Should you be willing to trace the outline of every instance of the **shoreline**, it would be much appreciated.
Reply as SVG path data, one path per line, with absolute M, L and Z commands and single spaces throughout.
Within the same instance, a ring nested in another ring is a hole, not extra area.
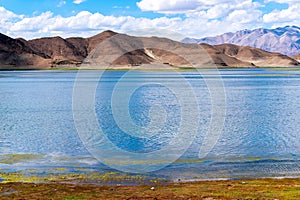
M 253 179 L 208 181 L 169 183 L 165 184 L 155 183 L 151 185 L 125 186 L 119 185 L 110 185 L 102 186 L 90 184 L 78 184 L 54 182 L 46 183 L 23 183 L 19 182 L 3 183 L 0 184 L 0 199 L 4 198 L 9 199 L 13 198 L 22 199 L 239 199 L 300 199 L 300 178 L 285 178 L 281 179 L 267 178 L 263 179 Z
M 252 70 L 263 69 L 273 71 L 281 70 L 286 71 L 300 71 L 300 67 L 288 67 L 290 66 L 284 67 L 269 66 L 259 67 L 244 67 L 240 66 L 242 67 L 226 67 L 206 68 L 192 68 L 188 67 L 174 68 L 140 68 L 142 67 L 130 68 L 123 67 L 117 68 L 119 67 L 113 68 L 79 68 L 81 67 L 75 68 L 77 67 L 71 68 L 22 68 L 2 69 L 0 67 L 0 72 L 3 71 L 86 71 L 135 71 L 139 71 L 152 72 L 161 71 L 170 72 L 177 71 L 181 72 L 181 71 L 185 72 L 185 71 L 189 72 L 213 70 L 249 70 L 254 69 Z
M 252 180 L 264 180 L 269 179 L 273 180 L 292 179 L 300 179 L 300 176 L 279 176 L 269 177 L 265 176 L 267 177 L 262 177 L 244 178 L 216 178 L 198 179 L 193 179 L 179 180 L 181 181 L 174 180 L 170 182 L 175 184 L 178 183 L 191 183 L 206 182 L 223 181 L 235 181 Z

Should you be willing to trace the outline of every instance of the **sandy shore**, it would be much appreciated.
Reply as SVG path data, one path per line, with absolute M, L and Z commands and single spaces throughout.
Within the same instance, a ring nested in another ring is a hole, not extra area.
M 93 199 L 208 199 L 280 199 L 300 199 L 300 179 L 290 178 L 292 179 L 267 179 L 245 180 L 211 181 L 194 182 L 184 183 L 174 183 L 165 185 L 157 184 L 142 186 L 122 186 L 118 185 L 114 186 L 100 186 L 88 184 L 78 184 L 48 183 L 4 183 L 0 184 L 0 199 L 62 199 L 66 200 Z

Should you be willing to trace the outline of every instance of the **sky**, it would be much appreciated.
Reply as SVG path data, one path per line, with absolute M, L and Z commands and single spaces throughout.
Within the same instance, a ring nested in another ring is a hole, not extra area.
M 52 36 L 71 37 L 75 36 L 88 37 L 99 33 L 106 30 L 112 30 L 121 33 L 134 33 L 140 30 L 163 30 L 172 31 L 186 37 L 200 38 L 218 35 L 227 32 L 234 32 L 239 30 L 261 28 L 271 28 L 282 27 L 288 25 L 293 25 L 300 26 L 300 0 L 126 0 L 111 0 L 107 1 L 101 0 L 0 0 L 0 32 L 14 38 L 21 37 L 29 39 Z

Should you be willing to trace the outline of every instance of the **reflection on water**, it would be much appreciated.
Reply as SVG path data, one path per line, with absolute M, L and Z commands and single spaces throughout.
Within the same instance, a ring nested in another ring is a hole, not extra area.
M 262 69 L 244 70 L 221 70 L 226 93 L 226 117 L 223 131 L 216 145 L 205 159 L 199 161 L 198 154 L 204 137 L 209 126 L 211 113 L 211 101 L 208 90 L 202 76 L 212 79 L 216 78 L 215 74 L 209 71 L 203 71 L 201 76 L 195 72 L 181 72 L 194 88 L 200 108 L 200 126 L 194 142 L 185 154 L 176 162 L 164 169 L 152 173 L 153 176 L 160 176 L 172 179 L 189 179 L 258 177 L 275 176 L 299 176 L 300 162 L 300 130 L 300 72 L 294 71 L 270 71 Z M 52 71 L 2 71 L 0 75 L 0 168 L 4 170 L 13 171 L 32 169 L 48 169 L 63 167 L 73 172 L 75 168 L 84 168 L 93 171 L 107 172 L 113 170 L 93 158 L 85 148 L 76 132 L 72 110 L 72 95 L 76 72 Z M 144 83 L 132 95 L 128 105 L 131 118 L 137 126 L 148 126 L 151 122 L 149 115 L 154 104 L 162 111 L 162 119 L 166 119 L 165 124 L 149 138 L 140 138 L 129 135 L 115 122 L 111 107 L 111 99 L 115 85 L 126 72 L 122 71 L 106 71 L 102 78 L 96 92 L 96 113 L 98 120 L 106 135 L 117 146 L 130 152 L 143 153 L 159 150 L 170 141 L 180 126 L 181 115 L 180 104 L 171 90 L 158 83 L 168 82 L 178 88 L 182 87 L 177 74 L 170 72 L 139 72 L 133 73 L 123 81 L 131 83 L 135 82 Z M 90 71 L 90 76 L 97 72 Z

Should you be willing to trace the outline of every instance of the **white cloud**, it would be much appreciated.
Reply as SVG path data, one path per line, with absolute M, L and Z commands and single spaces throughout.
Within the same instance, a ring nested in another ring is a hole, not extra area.
M 261 24 L 255 21 L 255 25 L 251 25 L 251 20 L 259 13 L 242 11 L 237 12 L 233 12 L 229 15 L 225 13 L 209 14 L 209 12 L 204 11 L 191 14 L 184 19 L 179 17 L 161 17 L 152 19 L 144 18 L 137 18 L 129 16 L 122 16 L 118 17 L 112 16 L 106 16 L 99 13 L 91 13 L 87 11 L 82 11 L 69 17 L 63 17 L 59 15 L 55 15 L 50 11 L 42 13 L 38 15 L 30 17 L 26 17 L 14 14 L 12 12 L 0 7 L 0 32 L 7 34 L 13 37 L 23 37 L 28 39 L 47 36 L 53 36 L 58 35 L 63 37 L 78 36 L 87 37 L 98 33 L 105 30 L 111 30 L 124 33 L 131 32 L 138 29 L 145 29 L 149 28 L 154 29 L 165 29 L 177 32 L 190 37 L 203 37 L 203 36 L 219 34 L 230 31 L 235 31 L 241 28 L 255 28 Z M 221 16 L 228 16 L 222 20 L 215 19 L 210 15 Z
M 190 13 L 212 9 L 211 12 L 215 11 L 219 12 L 224 13 L 228 12 L 228 9 L 232 9 L 236 7 L 247 5 L 255 5 L 259 4 L 257 2 L 253 2 L 250 0 L 209 0 L 211 1 L 203 0 L 163 0 L 165 1 L 157 0 L 142 0 L 139 2 L 137 2 L 137 6 L 143 11 L 151 11 L 159 13 L 171 14 L 186 13 Z
M 76 4 L 80 4 L 86 1 L 87 0 L 74 0 L 73 3 Z
M 263 22 L 266 23 L 273 24 L 273 28 L 275 26 L 295 25 L 296 25 L 300 26 L 300 11 L 299 13 L 300 7 L 300 1 L 293 1 L 295 2 L 294 4 L 290 4 L 288 8 L 283 10 L 275 10 L 263 16 Z
M 22 20 L 24 16 L 22 15 L 18 15 L 10 11 L 5 9 L 4 7 L 0 7 L 0 32 L 8 34 L 11 34 L 10 28 L 13 26 L 16 21 L 18 21 Z
M 286 3 L 291 4 L 296 3 L 300 3 L 300 0 L 267 0 L 263 1 L 266 3 L 270 2 L 274 2 L 284 4 Z
M 180 13 L 185 11 L 188 10 L 190 11 L 195 9 L 196 8 L 202 4 L 197 0 L 179 0 L 175 1 L 169 0 L 165 1 L 157 0 L 142 0 L 141 2 L 137 2 L 137 6 L 143 11 L 153 11 L 163 13 L 168 13 L 175 12 Z
M 53 15 L 50 11 L 43 13 L 40 15 L 34 17 L 28 18 L 23 18 L 23 19 L 19 21 L 14 23 L 10 28 L 10 31 L 14 31 L 19 32 L 25 31 L 33 32 L 38 31 L 42 31 L 46 29 L 44 28 L 47 28 L 46 24 L 50 24 L 53 23 L 53 19 L 55 18 L 52 18 Z
M 229 22 L 235 22 L 241 24 L 254 23 L 252 22 L 258 21 L 261 14 L 261 11 L 250 11 L 250 12 L 246 10 L 235 10 L 227 16 L 226 19 Z
M 0 6 L 0 32 L 13 37 L 23 37 L 28 39 L 32 38 L 58 35 L 63 37 L 78 36 L 87 37 L 108 29 L 118 32 L 127 33 L 139 29 L 165 29 L 177 32 L 189 37 L 194 37 L 198 38 L 236 31 L 243 29 L 252 29 L 261 27 L 267 25 L 270 27 L 273 25 L 300 25 L 300 13 L 298 12 L 300 8 L 300 3 L 290 4 L 288 8 L 280 11 L 276 10 L 263 15 L 259 8 L 263 5 L 251 0 L 214 0 L 210 1 L 198 0 L 167 0 L 162 2 L 161 0 L 141 0 L 138 4 L 142 9 L 168 13 L 184 13 L 185 17 L 181 17 L 169 15 L 152 19 L 139 17 L 125 16 L 106 16 L 100 13 L 93 13 L 86 11 L 75 13 L 68 17 L 63 17 L 59 15 L 55 15 L 50 11 L 32 16 L 25 16 L 16 14 Z M 271 0 L 279 2 L 280 0 Z
M 18 15 L 10 11 L 5 9 L 4 7 L 0 7 L 0 24 L 7 22 L 16 20 L 24 18 L 23 17 L 22 15 Z
M 208 27 L 212 22 L 217 23 L 221 29 L 228 29 L 228 27 L 233 28 L 232 32 L 239 27 L 244 28 L 255 28 L 261 25 L 262 17 L 262 12 L 258 8 L 263 7 L 260 3 L 249 0 L 213 0 L 209 1 L 205 0 L 167 0 L 163 1 L 159 0 L 142 0 L 136 4 L 143 11 L 151 11 L 159 13 L 170 14 L 185 14 L 188 19 L 187 21 L 195 21 L 194 26 L 198 27 L 198 29 L 204 29 Z M 204 20 L 201 28 L 196 23 Z M 207 29 L 203 31 L 208 32 Z M 216 29 L 212 27 L 214 30 Z M 221 31 L 217 31 L 218 33 Z
M 61 0 L 58 4 L 57 7 L 61 7 L 65 5 L 66 5 L 66 1 Z

